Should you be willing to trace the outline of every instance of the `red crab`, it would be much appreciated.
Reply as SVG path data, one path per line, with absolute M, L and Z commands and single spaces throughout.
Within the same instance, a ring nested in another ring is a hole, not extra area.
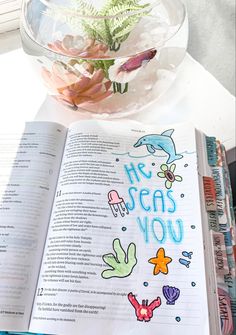
M 128 299 L 132 305 L 135 309 L 135 313 L 138 321 L 143 321 L 147 322 L 150 321 L 153 316 L 153 310 L 157 308 L 161 305 L 161 300 L 159 296 L 148 305 L 148 300 L 142 300 L 142 304 L 139 304 L 139 303 L 134 295 L 130 292 L 128 295 Z

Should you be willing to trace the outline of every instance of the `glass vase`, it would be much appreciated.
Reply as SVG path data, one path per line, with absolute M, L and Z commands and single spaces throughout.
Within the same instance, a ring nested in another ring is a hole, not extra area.
M 65 0 L 24 0 L 22 8 L 21 33 L 24 50 L 31 58 L 50 95 L 70 109 L 81 111 L 85 110 L 92 113 L 103 114 L 127 115 L 141 110 L 158 99 L 172 84 L 176 76 L 176 71 L 185 56 L 188 36 L 187 18 L 184 5 L 178 0 L 163 0 L 159 1 L 145 0 L 105 0 L 101 1 Z

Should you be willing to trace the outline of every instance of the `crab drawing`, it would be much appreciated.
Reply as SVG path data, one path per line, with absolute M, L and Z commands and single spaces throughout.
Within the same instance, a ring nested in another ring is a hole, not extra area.
M 132 305 L 135 309 L 135 313 L 138 321 L 143 321 L 147 322 L 150 321 L 153 316 L 153 310 L 157 308 L 161 305 L 161 300 L 159 296 L 148 305 L 148 300 L 142 300 L 142 304 L 139 304 L 139 303 L 134 295 L 133 295 L 131 291 L 128 295 L 128 299 Z

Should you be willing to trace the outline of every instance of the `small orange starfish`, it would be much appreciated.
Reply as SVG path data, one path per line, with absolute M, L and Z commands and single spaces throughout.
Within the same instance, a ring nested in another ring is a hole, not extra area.
M 172 260 L 172 258 L 168 257 L 165 256 L 165 252 L 164 248 L 159 248 L 157 252 L 156 257 L 152 258 L 149 259 L 148 262 L 155 265 L 153 272 L 153 275 L 157 275 L 161 272 L 164 274 L 168 274 L 168 269 L 167 264 L 171 262 Z

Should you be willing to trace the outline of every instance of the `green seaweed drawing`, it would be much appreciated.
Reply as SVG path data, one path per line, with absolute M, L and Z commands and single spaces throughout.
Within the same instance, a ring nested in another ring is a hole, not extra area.
M 134 243 L 130 243 L 127 250 L 127 255 L 121 245 L 121 243 L 119 239 L 118 238 L 113 240 L 113 249 L 115 253 L 115 255 L 111 253 L 103 255 L 103 260 L 110 268 L 103 271 L 101 275 L 104 279 L 109 279 L 114 277 L 123 278 L 127 277 L 132 273 L 133 269 L 137 263 L 136 252 L 136 246 Z

